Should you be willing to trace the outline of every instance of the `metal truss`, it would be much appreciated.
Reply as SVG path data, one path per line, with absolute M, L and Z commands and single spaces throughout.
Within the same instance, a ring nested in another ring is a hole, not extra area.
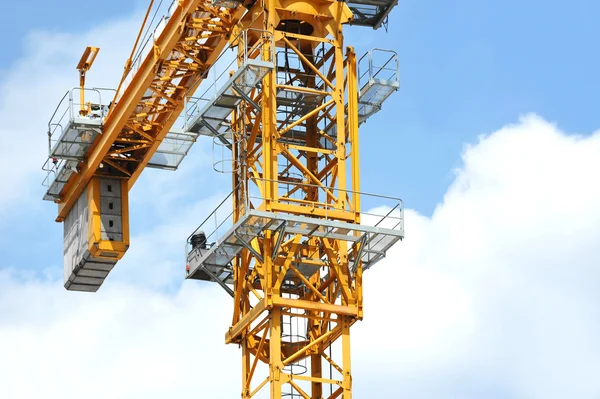
M 247 214 L 295 215 L 301 221 L 293 226 L 287 223 L 251 231 L 231 262 L 233 270 L 234 304 L 232 325 L 226 335 L 226 342 L 242 346 L 243 398 L 251 398 L 267 389 L 271 398 L 351 398 L 350 326 L 362 317 L 362 262 L 355 257 L 362 245 L 360 239 L 350 248 L 347 240 L 325 234 L 321 229 L 319 220 L 338 221 L 345 225 L 360 224 L 359 172 L 358 153 L 358 118 L 356 60 L 353 49 L 343 47 L 342 25 L 351 19 L 352 13 L 344 2 L 324 2 L 322 6 L 328 12 L 320 12 L 307 3 L 269 0 L 263 3 L 256 3 L 242 22 L 244 28 L 252 27 L 271 31 L 276 46 L 276 68 L 265 75 L 261 86 L 250 92 L 234 113 L 232 120 L 232 148 L 234 163 L 234 222 L 245 218 Z M 357 267 L 349 267 L 352 254 Z

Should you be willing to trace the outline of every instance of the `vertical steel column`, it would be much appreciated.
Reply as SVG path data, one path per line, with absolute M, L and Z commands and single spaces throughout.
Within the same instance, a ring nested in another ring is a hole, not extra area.
M 359 190 L 357 78 L 355 54 L 349 49 L 345 58 L 342 26 L 352 17 L 346 3 L 326 0 L 313 3 L 297 0 L 258 0 L 241 21 L 242 29 L 260 27 L 274 36 L 275 50 L 283 52 L 299 61 L 292 68 L 287 64 L 283 79 L 283 65 L 278 65 L 264 77 L 261 88 L 251 95 L 253 102 L 260 105 L 260 110 L 248 104 L 239 108 L 236 115 L 245 125 L 243 129 L 237 124 L 235 135 L 243 131 L 243 145 L 236 146 L 234 158 L 243 156 L 247 165 L 232 183 L 256 187 L 263 198 L 252 198 L 252 206 L 264 211 L 313 218 L 338 219 L 351 223 L 359 223 L 360 202 L 356 194 L 347 193 Z M 295 399 L 351 398 L 350 327 L 359 317 L 361 304 L 360 269 L 353 274 L 349 268 L 348 247 L 346 241 L 298 233 L 282 233 L 266 230 L 251 240 L 253 251 L 244 250 L 234 262 L 234 308 L 232 326 L 226 335 L 226 342 L 242 345 L 242 398 L 248 399 L 267 388 L 271 399 L 281 399 L 283 395 Z M 296 338 L 283 338 L 282 317 L 306 319 L 307 331 L 285 332 Z M 287 164 L 299 178 L 295 189 L 289 189 L 289 176 L 280 175 L 280 166 Z M 290 98 L 320 98 L 316 104 L 289 105 Z M 302 260 L 322 263 L 313 272 L 300 271 Z M 297 373 L 298 367 L 293 365 L 300 361 L 307 362 L 306 373 Z M 278 103 L 278 94 L 287 91 L 295 96 L 283 97 L 288 103 Z M 234 209 L 240 209 L 243 195 L 234 195 Z M 248 32 L 248 49 L 260 40 Z M 329 348 L 341 337 L 340 344 L 329 358 Z M 325 370 L 334 369 L 338 376 L 325 374 Z M 333 141 L 326 148 L 321 143 L 328 138 Z M 299 199 L 292 200 L 291 191 L 300 194 Z M 264 363 L 269 369 L 259 368 L 257 363 Z M 321 53 L 315 53 L 320 45 Z

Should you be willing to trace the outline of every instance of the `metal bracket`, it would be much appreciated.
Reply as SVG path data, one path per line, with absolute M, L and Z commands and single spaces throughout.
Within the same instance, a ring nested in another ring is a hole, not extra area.
M 279 233 L 277 240 L 273 249 L 272 256 L 272 258 L 274 261 L 278 253 L 285 234 L 285 230 L 287 225 L 287 221 L 283 221 L 279 227 L 275 230 L 275 233 Z
M 262 108 L 253 100 L 240 88 L 234 82 L 232 85 L 233 90 L 245 101 L 251 104 L 258 112 L 262 112 Z
M 234 291 L 213 273 L 207 268 L 203 265 L 199 266 L 212 280 L 216 282 L 233 298 L 234 296 Z
M 225 146 L 231 150 L 232 148 L 232 144 L 224 137 L 222 133 L 219 132 L 203 118 L 202 121 L 203 125 L 209 130 L 213 133 L 213 135 L 217 137 Z
M 362 254 L 366 244 L 368 233 L 365 233 L 354 245 L 356 252 L 356 246 L 359 245 L 359 248 L 356 254 L 354 261 L 354 266 L 352 272 L 356 271 L 358 267 L 358 262 L 360 262 L 362 257 Z
M 234 231 L 234 234 L 246 249 L 247 249 L 262 263 L 264 263 L 264 259 L 262 255 L 257 252 L 248 242 L 241 237 L 237 231 Z

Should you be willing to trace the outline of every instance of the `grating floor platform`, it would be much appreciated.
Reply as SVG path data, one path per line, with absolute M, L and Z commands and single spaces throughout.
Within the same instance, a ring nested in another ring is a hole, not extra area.
M 201 99 L 204 103 L 197 113 L 187 118 L 186 125 L 186 130 L 189 132 L 212 137 L 222 137 L 230 131 L 230 125 L 228 118 L 242 100 L 250 101 L 249 96 L 250 92 L 258 86 L 266 74 L 275 67 L 273 63 L 254 59 L 249 59 L 245 64 L 238 69 L 216 94 L 212 99 L 208 100 Z
M 60 193 L 71 176 L 77 169 L 78 164 L 83 160 L 86 153 L 98 135 L 102 133 L 103 118 L 92 118 L 85 116 L 77 116 L 70 119 L 68 123 L 63 127 L 59 139 L 55 142 L 50 151 L 49 157 L 42 169 L 48 172 L 43 184 L 48 188 L 43 198 L 44 200 L 53 201 L 58 198 Z
M 398 89 L 400 85 L 398 81 L 385 80 L 376 78 L 369 80 L 365 86 L 360 90 L 358 99 L 359 105 L 358 113 L 359 117 L 359 123 L 361 123 L 380 110 L 383 103 L 390 95 Z
M 231 282 L 232 274 L 231 260 L 245 248 L 251 252 L 260 259 L 261 255 L 257 253 L 251 244 L 252 240 L 263 235 L 266 230 L 283 232 L 280 237 L 290 234 L 300 234 L 308 238 L 312 237 L 331 238 L 349 242 L 352 248 L 350 259 L 350 268 L 355 269 L 357 259 L 362 260 L 364 270 L 366 270 L 385 257 L 386 251 L 399 240 L 405 236 L 402 227 L 392 229 L 298 216 L 294 215 L 251 210 L 228 230 L 217 242 L 209 243 L 205 249 L 195 248 L 187 255 L 187 274 L 186 278 L 215 281 L 224 286 Z M 319 267 L 312 264 L 299 261 L 295 267 L 308 278 Z M 274 253 L 279 252 L 277 247 Z
M 194 143 L 196 142 L 198 135 L 193 133 L 186 132 L 182 129 L 172 128 L 167 134 L 160 144 L 156 151 L 151 158 L 147 166 L 154 168 L 166 170 L 176 170 L 188 153 Z
M 350 25 L 367 26 L 377 29 L 385 23 L 387 17 L 393 8 L 397 5 L 398 1 L 396 0 L 351 0 L 346 2 L 353 14 L 354 18 Z

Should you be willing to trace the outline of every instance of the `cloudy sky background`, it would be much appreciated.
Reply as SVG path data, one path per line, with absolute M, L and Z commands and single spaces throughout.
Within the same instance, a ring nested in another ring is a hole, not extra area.
M 378 115 L 361 128 L 362 189 L 405 199 L 407 239 L 390 251 L 388 257 L 365 275 L 365 320 L 353 328 L 354 393 L 356 398 L 599 398 L 600 390 L 599 300 L 600 224 L 600 138 L 597 105 L 599 59 L 593 50 L 600 30 L 594 20 L 598 5 L 582 0 L 558 5 L 534 0 L 525 5 L 515 0 L 486 5 L 464 0 L 441 6 L 440 2 L 403 0 L 392 14 L 389 32 L 350 28 L 346 40 L 361 53 L 372 47 L 392 48 L 400 53 L 403 86 Z M 7 398 L 61 397 L 118 398 L 230 398 L 239 396 L 239 349 L 223 345 L 223 337 L 230 320 L 231 299 L 217 287 L 183 279 L 183 244 L 186 236 L 230 190 L 228 176 L 213 173 L 210 140 L 198 142 L 177 173 L 146 170 L 131 193 L 132 247 L 97 295 L 69 293 L 62 288 L 62 225 L 54 223 L 56 206 L 42 201 L 41 167 L 46 155 L 46 123 L 62 94 L 77 83 L 76 64 L 86 44 L 102 47 L 88 80 L 90 86 L 115 87 L 141 20 L 142 2 L 108 1 L 97 8 L 67 0 L 58 5 L 39 4 L 34 16 L 17 3 L 8 6 L 15 17 L 3 28 L 7 51 L 0 58 L 0 176 L 4 188 L 0 200 L 0 394 Z

